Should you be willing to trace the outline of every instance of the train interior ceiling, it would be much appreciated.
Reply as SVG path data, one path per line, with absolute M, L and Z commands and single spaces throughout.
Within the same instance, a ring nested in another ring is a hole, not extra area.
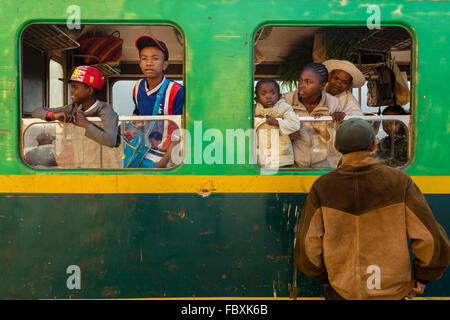
M 55 63 L 59 65 L 59 75 L 69 77 L 73 67 L 82 64 L 86 55 L 79 51 L 80 41 L 92 37 L 117 36 L 123 39 L 121 60 L 119 64 L 101 62 L 97 57 L 93 65 L 98 67 L 108 80 L 100 93 L 100 98 L 111 102 L 111 87 L 114 82 L 120 79 L 136 80 L 142 75 L 138 63 L 138 53 L 134 44 L 137 36 L 148 33 L 165 42 L 169 49 L 170 55 L 169 60 L 170 64 L 166 72 L 167 77 L 174 80 L 182 81 L 184 69 L 184 36 L 176 27 L 165 25 L 80 25 L 79 29 L 70 30 L 65 24 L 33 24 L 26 27 L 22 34 L 22 115 L 29 118 L 33 109 L 37 107 L 57 107 L 59 103 L 65 104 L 71 101 L 68 87 L 60 84 L 50 70 Z M 298 76 L 289 71 L 313 60 L 313 56 L 317 47 L 317 35 L 322 35 L 324 57 L 350 60 L 362 70 L 368 80 L 371 76 L 375 67 L 384 64 L 389 64 L 394 58 L 401 71 L 406 73 L 409 81 L 411 77 L 411 58 L 412 38 L 407 30 L 401 27 L 388 26 L 370 30 L 365 27 L 317 27 L 295 26 L 267 26 L 259 29 L 254 36 L 254 74 L 255 80 L 266 77 L 271 77 L 284 81 L 294 83 Z M 60 97 L 54 98 L 55 88 L 60 89 Z

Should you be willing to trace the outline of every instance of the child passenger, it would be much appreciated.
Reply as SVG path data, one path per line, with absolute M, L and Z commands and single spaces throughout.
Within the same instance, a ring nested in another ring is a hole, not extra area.
M 294 91 L 286 94 L 285 98 L 288 103 L 292 105 L 295 112 L 299 117 L 311 116 L 318 119 L 322 116 L 331 116 L 334 123 L 318 122 L 302 122 L 300 130 L 290 135 L 293 145 L 296 165 L 301 168 L 336 168 L 340 155 L 334 148 L 335 122 L 341 121 L 346 117 L 339 100 L 335 97 L 327 93 L 324 88 L 328 80 L 328 71 L 324 65 L 320 63 L 309 63 L 302 69 L 298 83 L 298 88 Z
M 288 135 L 300 129 L 300 122 L 292 107 L 281 97 L 280 88 L 277 82 L 272 79 L 262 79 L 257 84 L 255 90 L 255 99 L 256 103 L 255 112 L 255 117 L 266 118 L 266 123 L 260 126 L 258 131 L 258 142 L 261 142 L 259 136 L 263 131 L 260 129 L 266 129 L 267 139 L 267 143 L 266 148 L 259 144 L 258 153 L 260 157 L 260 162 L 263 167 L 284 167 L 294 165 L 294 157 L 292 144 Z M 275 129 L 279 130 L 279 147 L 276 151 L 271 148 L 273 143 L 270 138 L 271 136 L 271 129 Z M 274 152 L 278 152 L 279 163 L 277 163 L 277 158 Z
M 153 131 L 149 136 L 149 138 L 152 150 L 153 149 L 158 149 L 160 144 L 161 144 L 162 140 L 162 135 L 161 133 L 157 131 Z
M 90 66 L 77 66 L 74 70 L 70 79 L 62 79 L 71 83 L 71 95 L 73 103 L 62 107 L 51 109 L 38 108 L 33 111 L 31 116 L 49 121 L 56 120 L 67 122 L 85 128 L 85 136 L 100 144 L 113 148 L 119 145 L 120 141 L 118 138 L 118 116 L 111 106 L 107 103 L 97 99 L 97 93 L 102 87 L 105 81 L 104 77 L 100 71 L 94 67 Z M 98 126 L 86 119 L 86 117 L 101 117 L 103 128 L 98 127 Z
M 159 164 L 160 160 L 165 156 L 165 152 L 160 149 L 160 145 L 162 141 L 162 135 L 159 131 L 154 131 L 149 134 L 150 147 L 145 156 L 139 167 L 152 168 L 159 168 L 157 164 Z
M 133 114 L 138 115 L 181 115 L 183 111 L 184 99 L 184 93 L 183 86 L 171 80 L 166 79 L 164 73 L 169 65 L 169 52 L 165 43 L 149 35 L 142 35 L 136 39 L 135 45 L 139 53 L 139 65 L 144 77 L 137 82 L 133 89 L 133 99 L 135 106 Z M 157 106 L 154 105 L 161 90 L 162 96 Z
M 383 130 L 388 134 L 378 144 L 373 157 L 380 158 L 386 164 L 392 166 L 403 166 L 408 160 L 408 132 L 407 128 L 403 122 L 394 120 L 383 120 L 382 123 Z M 406 111 L 399 105 L 387 106 L 383 111 L 381 115 L 407 115 Z
M 137 82 L 133 89 L 132 96 L 135 106 L 133 113 L 135 115 L 182 115 L 184 102 L 184 91 L 183 86 L 174 81 L 167 79 L 164 74 L 169 65 L 169 50 L 164 42 L 149 35 L 141 35 L 136 39 L 135 44 L 139 54 L 139 65 L 144 77 Z M 171 154 L 180 137 L 173 135 L 176 128 L 171 122 L 165 121 L 156 121 L 155 128 L 159 129 L 162 133 L 162 143 L 161 148 L 167 154 L 156 164 L 159 168 L 163 168 L 171 163 Z

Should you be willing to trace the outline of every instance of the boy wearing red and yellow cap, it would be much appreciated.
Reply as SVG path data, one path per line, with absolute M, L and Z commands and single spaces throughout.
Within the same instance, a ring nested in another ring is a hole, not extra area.
M 57 120 L 64 122 L 68 122 L 86 129 L 85 135 L 89 138 L 103 145 L 110 147 L 116 147 L 120 141 L 118 138 L 118 116 L 110 105 L 97 99 L 97 90 L 101 90 L 105 81 L 104 77 L 100 71 L 94 67 L 88 66 L 78 66 L 74 70 L 70 79 L 64 81 L 71 81 L 71 95 L 73 103 L 62 107 L 50 110 L 41 108 L 35 109 L 32 113 L 33 117 L 40 118 L 48 121 Z M 85 118 L 88 117 L 100 117 L 103 125 L 103 130 Z

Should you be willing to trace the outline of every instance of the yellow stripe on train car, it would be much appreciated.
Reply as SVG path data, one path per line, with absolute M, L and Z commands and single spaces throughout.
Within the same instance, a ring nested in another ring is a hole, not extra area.
M 206 196 L 211 193 L 308 193 L 313 183 L 320 176 L 316 175 L 268 176 L 244 176 L 240 175 L 234 176 L 206 175 L 148 175 L 144 174 L 110 175 L 72 175 L 38 174 L 40 175 L 0 175 L 0 193 L 74 193 L 89 194 L 93 193 L 106 194 L 123 193 L 127 194 L 142 193 L 195 193 Z M 423 193 L 438 194 L 450 194 L 450 176 L 412 176 L 413 181 L 417 184 Z

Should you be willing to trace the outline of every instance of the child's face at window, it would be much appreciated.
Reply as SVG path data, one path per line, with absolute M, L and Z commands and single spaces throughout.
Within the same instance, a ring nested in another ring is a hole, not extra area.
M 150 138 L 150 143 L 152 148 L 157 148 L 161 142 L 161 140 L 158 140 L 154 138 Z
M 139 65 L 145 77 L 157 79 L 161 77 L 168 66 L 169 62 L 165 60 L 165 56 L 163 52 L 159 48 L 153 47 L 147 47 L 142 49 L 140 53 L 140 58 Z
M 71 81 L 71 88 L 70 92 L 71 96 L 73 102 L 80 103 L 82 103 L 87 100 L 92 93 L 92 88 L 91 88 L 83 83 Z
M 269 108 L 273 106 L 279 100 L 280 96 L 278 90 L 278 89 L 275 84 L 271 83 L 264 83 L 259 86 L 257 91 L 256 94 L 256 101 L 262 104 L 264 107 Z
M 401 121 L 393 120 L 383 120 L 382 123 L 383 130 L 390 136 L 392 136 L 398 133 L 403 125 L 404 125 Z M 393 112 L 385 112 L 387 113 L 383 113 L 383 115 L 400 115 L 399 113 Z
M 320 82 L 320 78 L 313 70 L 307 69 L 301 73 L 298 83 L 298 90 L 299 94 L 302 99 L 307 99 L 315 97 L 319 95 L 325 84 Z
M 330 73 L 329 77 L 328 92 L 332 95 L 337 95 L 351 88 L 352 84 L 352 78 L 347 72 L 340 70 L 334 70 Z

